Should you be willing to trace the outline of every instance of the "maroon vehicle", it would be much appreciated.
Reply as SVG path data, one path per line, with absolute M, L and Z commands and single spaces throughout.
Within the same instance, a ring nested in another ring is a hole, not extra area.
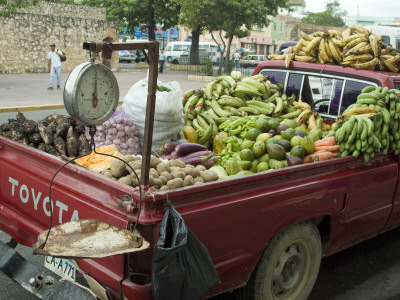
M 159 232 L 159 225 L 163 217 L 167 200 L 171 202 L 184 219 L 187 226 L 208 249 L 221 281 L 206 297 L 237 289 L 237 295 L 243 299 L 307 299 L 317 278 L 321 258 L 327 256 L 396 227 L 400 225 L 399 155 L 377 155 L 366 164 L 362 158 L 347 157 L 259 173 L 242 177 L 173 190 L 166 193 L 139 196 L 133 189 L 75 165 L 68 165 L 57 175 L 52 187 L 53 215 L 53 226 L 77 219 L 97 219 L 122 228 L 127 228 L 136 221 L 140 210 L 137 229 L 150 244 L 148 250 L 98 259 L 77 259 L 79 267 L 98 281 L 114 298 L 118 297 L 123 271 L 128 268 L 128 278 L 122 282 L 122 293 L 129 299 L 151 300 L 151 273 L 152 259 Z M 11 235 L 19 243 L 29 246 L 35 243 L 39 234 L 49 227 L 49 183 L 55 172 L 65 162 L 60 159 L 0 136 L 0 229 Z M 349 105 L 364 86 L 373 85 L 400 88 L 400 78 L 398 74 L 359 70 L 348 67 L 293 62 L 290 68 L 284 68 L 284 61 L 269 61 L 260 64 L 254 73 L 270 74 L 270 79 L 285 83 L 286 94 L 294 93 L 313 105 L 323 116 L 333 119 Z M 127 199 L 134 199 L 133 212 L 127 212 L 118 204 Z

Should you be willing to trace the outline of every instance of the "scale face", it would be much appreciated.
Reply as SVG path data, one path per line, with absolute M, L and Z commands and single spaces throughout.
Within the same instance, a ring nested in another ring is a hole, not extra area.
M 71 73 L 68 78 L 63 91 L 64 104 L 66 109 L 69 114 L 81 122 L 88 126 L 93 126 L 101 124 L 110 118 L 118 105 L 119 99 L 119 89 L 117 81 L 112 71 L 106 66 L 100 63 L 85 62 L 76 67 Z

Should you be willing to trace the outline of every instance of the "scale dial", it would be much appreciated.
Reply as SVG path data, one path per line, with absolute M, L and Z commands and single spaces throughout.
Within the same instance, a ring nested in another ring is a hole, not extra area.
M 93 126 L 101 124 L 110 118 L 118 105 L 119 99 L 119 89 L 117 81 L 112 71 L 106 66 L 100 63 L 96 63 L 86 62 L 76 67 L 69 76 L 65 85 L 63 95 L 65 108 L 69 114 L 88 126 Z

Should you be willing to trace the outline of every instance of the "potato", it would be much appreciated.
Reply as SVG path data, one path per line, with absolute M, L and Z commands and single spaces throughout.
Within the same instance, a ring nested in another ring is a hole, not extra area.
M 158 171 L 154 168 L 151 168 L 149 172 L 151 176 L 152 175 L 154 178 L 158 178 L 159 176 L 159 172 L 156 172 Z
M 176 169 L 172 171 L 171 174 L 172 174 L 174 178 L 179 178 L 184 179 L 186 177 L 186 173 L 182 170 L 184 169 Z
M 141 169 L 142 165 L 142 160 L 137 160 L 129 162 L 129 164 L 134 170 Z M 128 166 L 128 169 L 131 173 L 131 170 Z
M 202 165 L 197 165 L 196 168 L 197 169 L 200 171 L 206 171 L 206 168 Z
M 132 161 L 135 161 L 140 159 L 140 158 L 133 155 L 124 155 L 122 159 L 128 163 Z
M 200 172 L 200 176 L 202 177 L 205 182 L 209 182 L 218 180 L 218 178 L 219 178 L 217 173 L 211 170 L 205 170 L 207 171 L 202 171 Z
M 152 155 L 150 159 L 150 167 L 152 168 L 156 168 L 158 164 L 159 164 L 163 161 L 161 159 Z
M 110 171 L 111 170 L 106 170 L 106 171 L 102 173 L 102 175 L 108 177 L 108 178 L 112 178 L 113 176 Z
M 182 178 L 175 178 L 173 179 L 168 181 L 167 184 L 167 185 L 169 189 L 173 189 L 177 188 L 184 187 L 184 182 Z
M 162 185 L 160 189 L 159 187 L 159 191 L 165 191 L 169 190 L 168 186 L 164 185 L 163 186 Z
M 194 184 L 200 183 L 204 183 L 203 177 L 202 179 L 199 175 L 198 177 L 195 177 L 194 180 Z
M 188 175 L 190 175 L 194 178 L 198 176 L 199 176 L 200 172 L 199 170 L 194 167 L 188 167 L 188 165 L 184 168 L 184 172 Z
M 195 185 L 199 185 L 204 184 L 204 182 L 200 182 L 198 181 L 193 184 Z
M 133 186 L 132 180 L 131 180 L 130 176 L 126 176 L 124 177 L 120 177 L 122 178 L 118 179 L 118 183 L 119 182 L 126 185 L 131 186 Z
M 165 171 L 168 172 L 172 171 L 171 170 L 168 164 L 169 163 L 165 163 L 163 162 L 157 165 L 157 170 L 159 174 L 160 174 Z
M 159 176 L 159 179 L 163 182 L 164 186 L 168 181 L 168 179 L 164 176 Z
M 140 178 L 139 176 L 139 182 L 134 173 L 131 173 L 130 178 L 132 182 L 132 186 L 137 187 L 135 186 L 139 186 Z
M 185 167 L 186 169 L 186 167 L 191 168 L 195 168 L 195 166 L 190 164 L 186 164 Z
M 186 186 L 190 186 L 194 184 L 194 180 L 192 176 L 191 175 L 187 175 L 184 179 L 184 185 Z
M 113 176 L 113 177 L 117 178 L 121 177 L 124 173 L 126 169 L 126 167 L 125 163 L 119 160 L 119 159 L 115 159 L 111 162 L 110 171 Z
M 160 176 L 164 176 L 164 177 L 168 179 L 166 180 L 170 180 L 174 179 L 174 176 L 169 172 L 163 171 L 165 172 L 160 173 Z
M 168 161 L 168 165 L 171 167 L 176 167 L 183 168 L 185 167 L 185 163 L 178 159 L 173 159 Z

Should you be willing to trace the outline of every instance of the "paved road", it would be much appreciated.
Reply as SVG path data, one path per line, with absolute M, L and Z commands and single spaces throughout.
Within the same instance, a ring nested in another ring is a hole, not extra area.
M 323 259 L 319 276 L 317 282 L 309 300 L 400 300 L 400 229 L 396 229 L 381 236 L 365 242 L 328 258 Z M 47 91 L 48 74 L 0 74 L 0 107 L 28 105 L 62 104 L 62 91 Z M 0 300 L 16 299 L 21 300 L 30 300 L 35 298 L 10 280 L 0 273 Z M 119 84 L 121 98 L 125 95 L 133 84 L 146 76 L 146 71 L 132 69 L 127 72 L 115 72 Z M 187 81 L 187 72 L 167 71 L 158 78 L 165 82 L 177 80 L 180 84 L 183 91 L 201 87 L 206 83 L 197 81 Z M 43 259 L 39 257 L 32 257 L 30 248 L 20 246 L 16 247 L 26 257 L 39 266 L 43 266 Z M 230 292 L 213 298 L 213 300 L 229 300 L 233 299 Z M 0 240 L 8 241 L 7 235 L 0 231 Z M 63 83 L 64 83 L 68 74 L 63 74 Z M 0 123 L 6 114 L 0 114 Z

